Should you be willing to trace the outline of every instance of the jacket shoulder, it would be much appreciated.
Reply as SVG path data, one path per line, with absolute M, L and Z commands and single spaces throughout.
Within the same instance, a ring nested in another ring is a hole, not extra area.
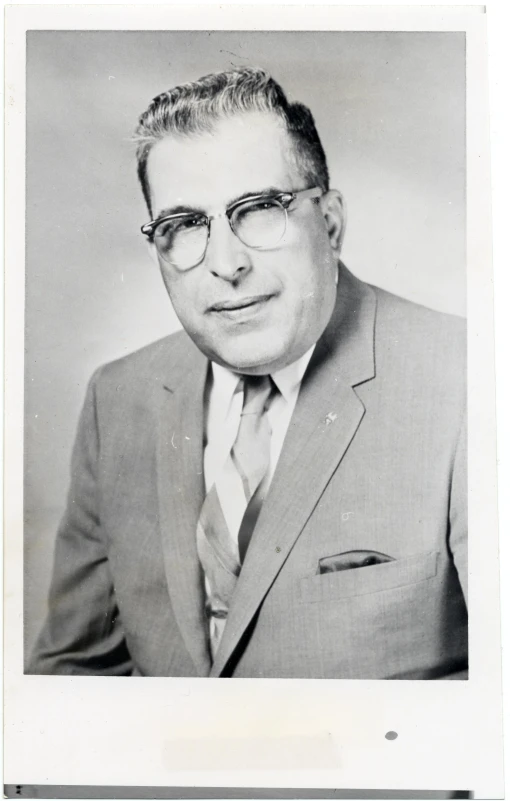
M 371 286 L 377 297 L 376 336 L 382 339 L 401 337 L 407 342 L 414 353 L 432 354 L 440 347 L 444 349 L 444 358 L 450 354 L 465 360 L 467 333 L 467 319 L 451 314 L 437 311 L 395 295 L 380 288 Z
M 100 366 L 95 372 L 92 378 L 93 383 L 107 391 L 113 385 L 117 389 L 136 386 L 143 387 L 146 381 L 161 383 L 170 375 L 181 369 L 183 365 L 191 359 L 196 358 L 199 352 L 186 333 L 181 330 L 117 359 Z
M 389 328 L 394 327 L 402 327 L 431 332 L 436 331 L 439 336 L 446 335 L 455 336 L 465 340 L 466 334 L 466 319 L 453 314 L 437 311 L 389 292 L 376 286 L 370 286 L 377 296 L 379 323 Z
M 467 361 L 467 327 L 465 319 L 454 315 L 436 311 L 392 294 L 377 287 L 372 287 L 376 295 L 377 303 L 374 338 L 376 367 L 379 376 L 393 381 L 401 387 L 408 386 L 410 391 L 427 397 L 432 393 L 464 405 L 466 397 Z

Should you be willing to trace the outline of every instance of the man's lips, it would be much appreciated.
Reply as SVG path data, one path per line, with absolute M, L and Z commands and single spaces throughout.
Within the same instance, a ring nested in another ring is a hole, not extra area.
M 252 296 L 240 299 L 220 301 L 213 304 L 209 307 L 208 311 L 217 312 L 221 312 L 225 311 L 229 312 L 243 309 L 269 300 L 273 296 L 268 294 L 269 295 L 264 295 Z

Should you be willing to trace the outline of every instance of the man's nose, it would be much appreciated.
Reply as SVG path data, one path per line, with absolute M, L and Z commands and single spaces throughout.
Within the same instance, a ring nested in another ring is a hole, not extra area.
M 230 282 L 237 281 L 252 268 L 250 249 L 235 235 L 226 216 L 222 215 L 210 221 L 210 236 L 205 258 L 205 266 L 214 276 Z

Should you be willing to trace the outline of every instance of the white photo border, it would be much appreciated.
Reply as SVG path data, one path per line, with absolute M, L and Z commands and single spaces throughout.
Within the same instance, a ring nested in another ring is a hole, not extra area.
M 309 787 L 472 790 L 483 797 L 502 797 L 501 693 L 493 317 L 493 283 L 491 265 L 491 200 L 485 17 L 479 7 L 410 10 L 403 7 L 264 6 L 264 15 L 254 6 L 17 6 L 7 8 L 6 55 L 6 159 L 5 448 L 5 782 L 31 784 L 238 787 Z M 22 619 L 23 499 L 23 403 L 24 213 L 25 31 L 38 29 L 61 30 L 385 30 L 465 31 L 467 50 L 467 218 L 469 358 L 470 679 L 466 682 L 422 682 L 159 679 L 130 679 L 24 676 Z M 391 742 L 384 736 L 391 729 L 400 735 Z

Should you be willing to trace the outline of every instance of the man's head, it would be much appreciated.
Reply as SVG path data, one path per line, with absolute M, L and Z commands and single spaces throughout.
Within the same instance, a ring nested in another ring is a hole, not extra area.
M 250 68 L 215 74 L 157 96 L 140 119 L 136 133 L 139 177 L 150 214 L 162 223 L 148 227 L 149 239 L 160 264 L 163 280 L 180 321 L 200 349 L 210 358 L 238 372 L 257 373 L 274 372 L 299 358 L 317 341 L 330 318 L 335 301 L 338 259 L 344 228 L 342 201 L 339 193 L 330 191 L 326 160 L 310 111 L 300 104 L 289 103 L 281 87 L 263 71 Z M 317 187 L 316 197 L 300 196 L 293 200 L 287 194 Z M 252 206 L 238 205 L 243 198 L 263 195 Z

